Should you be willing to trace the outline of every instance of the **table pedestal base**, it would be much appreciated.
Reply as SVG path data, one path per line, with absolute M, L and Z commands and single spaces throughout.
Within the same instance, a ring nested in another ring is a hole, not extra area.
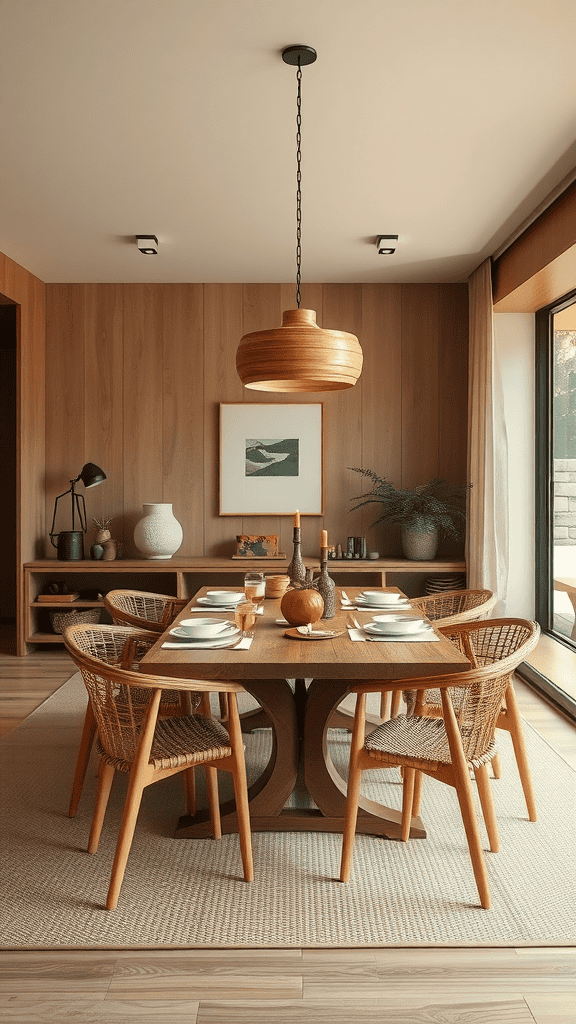
M 307 691 L 303 680 L 297 680 L 294 694 L 286 680 L 251 680 L 245 687 L 259 703 L 262 709 L 242 715 L 244 732 L 266 724 L 272 728 L 273 745 L 269 761 L 263 772 L 248 790 L 251 831 L 308 831 L 343 832 L 346 803 L 346 783 L 336 770 L 329 753 L 327 736 L 340 704 L 347 692 L 349 682 L 342 680 L 313 680 Z M 401 839 L 401 812 L 361 796 L 359 806 L 357 832 L 393 839 Z M 175 834 L 176 838 L 206 838 L 212 834 L 208 810 L 201 810 L 193 817 L 185 816 L 180 819 Z M 285 804 L 296 785 L 299 769 L 303 772 L 304 784 L 317 808 L 286 808 Z M 234 800 L 221 805 L 222 834 L 238 833 Z M 409 838 L 425 838 L 426 834 L 421 818 L 414 817 Z M 347 729 L 348 716 L 338 712 L 338 724 Z M 369 723 L 374 728 L 378 718 Z

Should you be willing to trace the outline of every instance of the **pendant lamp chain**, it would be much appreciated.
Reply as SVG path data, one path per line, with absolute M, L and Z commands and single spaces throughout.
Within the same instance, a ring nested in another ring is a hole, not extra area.
M 296 154 L 297 166 L 296 215 L 296 224 L 297 228 L 296 237 L 297 241 L 296 248 L 297 271 L 296 276 L 296 298 L 297 308 L 300 309 L 301 301 L 301 230 L 302 212 L 301 208 L 302 196 L 301 183 L 302 179 L 301 170 L 301 127 L 302 123 L 301 112 L 301 90 L 302 72 L 300 60 L 299 59 L 297 74 L 297 116 L 296 120 L 297 130 L 296 137 L 297 147 Z

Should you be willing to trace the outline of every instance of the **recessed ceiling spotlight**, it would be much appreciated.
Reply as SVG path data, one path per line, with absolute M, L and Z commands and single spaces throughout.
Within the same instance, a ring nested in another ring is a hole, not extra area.
M 378 254 L 394 254 L 398 240 L 398 235 L 382 235 L 377 237 L 376 243 Z
M 136 242 L 139 249 L 143 254 L 158 254 L 158 238 L 154 235 L 142 235 L 140 236 L 136 236 Z

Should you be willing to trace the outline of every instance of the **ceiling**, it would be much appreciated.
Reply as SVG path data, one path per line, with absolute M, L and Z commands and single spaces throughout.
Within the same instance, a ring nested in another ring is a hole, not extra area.
M 281 49 L 300 42 L 317 48 L 318 62 L 302 70 L 302 278 L 304 282 L 462 282 L 576 165 L 576 113 L 574 66 L 575 0 L 47 0 L 3 0 L 0 9 L 1 169 L 0 250 L 47 282 L 289 282 L 295 279 L 296 217 L 296 69 L 282 63 Z M 159 255 L 142 256 L 133 239 L 138 233 L 158 235 Z M 394 256 L 377 255 L 377 234 L 399 234 Z

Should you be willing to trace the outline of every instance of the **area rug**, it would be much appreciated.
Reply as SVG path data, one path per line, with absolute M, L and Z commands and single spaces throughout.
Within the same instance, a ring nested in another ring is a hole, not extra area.
M 492 783 L 502 844 L 499 854 L 486 853 L 493 905 L 490 911 L 480 909 L 454 790 L 425 778 L 422 811 L 429 838 L 405 843 L 357 835 L 352 878 L 346 886 L 338 881 L 341 836 L 319 833 L 254 833 L 255 882 L 243 882 L 237 836 L 224 836 L 221 841 L 172 839 L 174 826 L 183 809 L 183 787 L 180 775 L 156 784 L 145 793 L 117 909 L 110 913 L 103 909 L 125 790 L 125 779 L 116 780 L 98 854 L 85 853 L 95 792 L 96 760 L 91 763 L 77 818 L 69 819 L 66 813 L 86 698 L 81 678 L 76 674 L 0 744 L 3 801 L 1 837 L 3 866 L 0 941 L 4 948 L 100 949 L 109 948 L 248 948 L 269 947 L 472 946 L 571 945 L 576 942 L 575 839 L 575 772 L 527 724 L 525 730 L 539 813 L 538 823 L 529 823 L 508 734 L 499 734 L 503 778 Z M 365 793 L 372 798 L 399 808 L 401 793 L 398 770 L 365 773 Z M 267 758 L 271 732 L 262 730 L 246 737 L 246 754 L 250 778 L 257 776 Z M 345 776 L 349 733 L 334 729 L 329 737 L 334 761 Z M 226 797 L 226 773 L 220 773 L 222 797 Z

